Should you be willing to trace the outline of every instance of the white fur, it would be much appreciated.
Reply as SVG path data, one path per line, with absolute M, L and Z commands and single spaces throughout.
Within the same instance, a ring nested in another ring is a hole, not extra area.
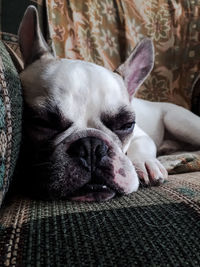
M 19 33 L 19 39 L 21 50 L 27 66 L 21 74 L 21 79 L 24 89 L 24 94 L 26 102 L 31 106 L 39 108 L 45 105 L 47 101 L 57 105 L 65 117 L 72 121 L 73 125 L 61 135 L 57 137 L 56 144 L 65 139 L 69 140 L 80 137 L 90 134 L 94 136 L 98 135 L 110 143 L 117 154 L 115 158 L 114 166 L 116 174 L 114 180 L 121 185 L 126 193 L 130 193 L 137 190 L 138 186 L 138 175 L 146 184 L 157 181 L 164 181 L 167 177 L 167 171 L 156 158 L 157 149 L 162 146 L 166 129 L 171 134 L 181 141 L 187 142 L 200 148 L 200 118 L 185 109 L 169 103 L 155 103 L 137 99 L 133 99 L 130 104 L 130 99 L 133 93 L 145 79 L 153 67 L 154 55 L 153 42 L 149 39 L 144 39 L 135 49 L 123 65 L 119 67 L 117 71 L 123 76 L 124 80 L 117 74 L 94 64 L 78 60 L 56 59 L 48 53 L 47 45 L 43 39 L 40 31 L 37 10 L 31 5 L 27 10 L 20 26 Z M 136 125 L 132 136 L 127 137 L 125 142 L 121 143 L 118 137 L 109 129 L 104 125 L 100 117 L 104 113 L 112 115 L 116 114 L 122 106 L 128 107 L 130 111 L 136 110 Z M 118 168 L 118 165 L 125 169 L 127 176 L 123 176 Z M 40 54 L 42 50 L 43 53 L 40 58 L 33 62 L 29 61 Z M 129 160 L 124 154 L 127 153 Z
M 99 117 L 102 112 L 108 112 L 108 108 L 111 113 L 116 113 L 120 101 L 122 105 L 126 105 L 128 101 L 128 94 L 120 77 L 108 70 L 98 65 L 87 62 L 76 60 L 63 59 L 52 62 L 47 69 L 41 62 L 35 62 L 21 74 L 21 78 L 23 81 L 24 86 L 28 88 L 28 92 L 25 89 L 26 101 L 32 105 L 38 106 L 43 105 L 47 98 L 52 99 L 62 110 L 63 114 L 73 121 L 77 122 L 81 119 L 80 126 L 87 127 L 93 127 L 93 118 Z
M 129 100 L 129 96 L 120 76 L 102 67 L 83 61 L 61 59 L 63 60 L 53 60 L 51 65 L 45 63 L 41 60 L 35 62 L 22 73 L 21 78 L 24 86 L 26 99 L 29 104 L 37 106 L 43 105 L 47 99 L 51 100 L 59 106 L 65 116 L 74 122 L 73 127 L 66 131 L 63 138 L 69 137 L 72 131 L 77 132 L 86 129 L 97 129 L 105 133 L 111 137 L 114 142 L 119 143 L 116 137 L 101 121 L 100 115 L 105 112 L 111 114 L 115 114 L 120 106 L 126 105 L 136 112 L 136 126 L 132 138 L 129 138 L 122 148 L 123 152 L 127 152 L 128 156 L 136 168 L 139 176 L 147 183 L 157 180 L 164 181 L 167 177 L 167 172 L 161 164 L 156 158 L 156 152 L 163 143 L 164 133 L 166 129 L 179 139 L 200 147 L 200 118 L 185 109 L 169 103 L 156 103 L 134 98 L 130 105 Z M 138 182 L 135 178 L 135 184 L 132 188 L 137 187 Z M 51 59 L 44 60 L 48 63 Z

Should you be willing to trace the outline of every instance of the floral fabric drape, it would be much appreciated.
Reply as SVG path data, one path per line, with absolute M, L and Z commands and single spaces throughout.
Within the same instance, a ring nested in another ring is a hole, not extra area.
M 99 64 L 113 70 L 129 55 L 131 51 L 140 40 L 146 36 L 150 37 L 154 41 L 155 51 L 155 65 L 151 74 L 139 91 L 137 96 L 147 99 L 157 101 L 168 101 L 190 108 L 192 89 L 192 84 L 199 70 L 200 54 L 200 0 L 194 0 L 100 0 L 46 0 L 51 34 L 55 51 L 58 56 L 74 59 L 81 59 Z

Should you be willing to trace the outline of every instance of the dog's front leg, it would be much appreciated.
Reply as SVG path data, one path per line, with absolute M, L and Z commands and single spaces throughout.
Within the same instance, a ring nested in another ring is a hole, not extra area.
M 157 149 L 155 144 L 153 140 L 142 130 L 136 125 L 135 127 L 133 139 L 131 141 L 130 145 L 128 149 L 127 154 L 130 159 L 135 167 L 139 177 L 141 181 L 148 185 L 151 184 L 156 184 L 161 183 L 167 178 L 168 174 L 166 170 L 163 166 L 156 158 L 156 153 Z

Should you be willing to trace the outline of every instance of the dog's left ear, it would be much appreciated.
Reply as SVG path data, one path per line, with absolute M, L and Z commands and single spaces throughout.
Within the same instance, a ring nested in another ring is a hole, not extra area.
M 49 48 L 41 32 L 39 24 L 39 21 L 37 9 L 34 6 L 30 5 L 27 9 L 25 13 L 19 28 L 18 34 L 19 42 L 20 49 L 23 57 L 25 66 L 29 65 L 30 64 L 41 57 L 42 55 L 46 54 L 51 55 L 49 51 Z
M 148 38 L 145 38 L 139 43 L 125 62 L 116 69 L 116 72 L 120 74 L 123 78 L 129 94 L 130 98 L 133 96 L 136 91 L 144 81 L 145 80 L 152 69 L 154 64 L 154 49 L 152 40 Z

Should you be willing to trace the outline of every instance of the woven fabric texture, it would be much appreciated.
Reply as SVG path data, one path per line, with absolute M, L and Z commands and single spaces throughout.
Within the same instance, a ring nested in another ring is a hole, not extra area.
M 195 151 L 197 152 L 180 152 L 174 153 L 176 154 L 162 156 L 158 157 L 158 158 L 163 165 L 165 167 L 169 174 L 176 174 L 180 173 L 189 172 L 199 171 L 200 169 L 200 151 Z
M 0 0 L 0 41 L 0 65 L 0 206 L 7 190 L 13 173 L 19 148 L 19 144 L 21 136 L 21 122 L 22 102 L 20 82 L 14 66 L 3 44 L 4 43 L 10 47 L 17 55 L 21 57 L 18 42 L 17 33 L 20 22 L 28 5 L 34 5 L 37 7 L 40 19 L 42 29 L 47 29 L 43 32 L 45 36 L 47 36 L 48 28 L 45 23 L 47 21 L 44 18 L 45 14 L 44 1 L 38 0 L 31 0 L 15 1 Z
M 22 102 L 21 87 L 18 75 L 12 62 L 2 42 L 0 40 L 0 206 L 7 190 L 14 170 L 18 154 L 21 137 L 21 130 L 22 108 Z
M 11 198 L 0 211 L 0 266 L 16 266 L 20 267 L 35 266 L 59 267 L 64 266 L 178 266 L 200 266 L 200 173 L 172 175 L 166 183 L 160 187 L 144 188 L 128 196 L 116 198 L 104 203 L 79 203 L 63 201 L 54 201 L 50 202 L 29 200 L 20 196 Z

